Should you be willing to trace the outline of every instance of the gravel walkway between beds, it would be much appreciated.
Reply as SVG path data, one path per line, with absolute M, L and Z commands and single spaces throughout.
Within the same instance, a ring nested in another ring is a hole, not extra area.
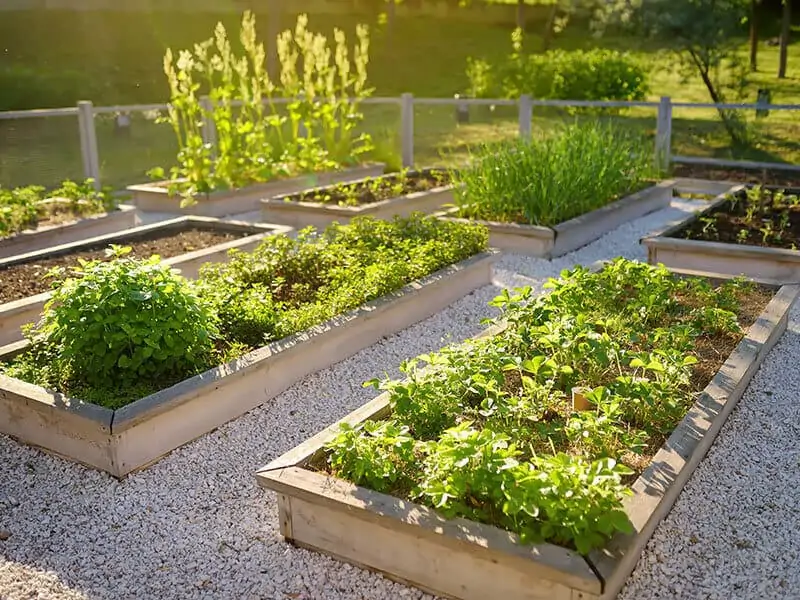
M 0 575 L 0 599 L 145 599 L 174 598 L 355 600 L 429 598 L 417 591 L 331 559 L 286 545 L 278 535 L 275 497 L 255 486 L 254 470 L 375 396 L 360 383 L 385 372 L 395 374 L 399 361 L 480 332 L 480 318 L 493 314 L 486 304 L 504 286 L 534 285 L 577 262 L 585 264 L 619 255 L 644 259 L 638 238 L 679 217 L 694 204 L 677 200 L 671 208 L 630 223 L 583 249 L 553 262 L 508 255 L 499 259 L 495 284 L 479 289 L 428 320 L 380 342 L 345 361 L 302 380 L 268 404 L 177 451 L 145 471 L 120 482 L 108 476 L 41 453 L 0 436 L 0 541 Z M 772 353 L 669 518 L 660 526 L 623 595 L 626 599 L 673 598 L 789 598 L 800 589 L 800 570 L 794 568 L 800 549 L 800 512 L 792 509 L 800 481 L 800 422 L 796 400 L 800 393 L 800 374 L 795 370 L 800 351 L 800 312 L 795 311 L 789 331 Z

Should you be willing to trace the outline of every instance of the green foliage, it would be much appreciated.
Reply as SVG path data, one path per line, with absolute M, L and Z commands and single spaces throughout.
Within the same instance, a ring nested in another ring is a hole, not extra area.
M 305 202 L 328 204 L 335 204 L 341 206 L 355 206 L 380 202 L 416 192 L 425 191 L 450 184 L 450 172 L 443 170 L 429 170 L 417 172 L 411 172 L 406 168 L 397 173 L 367 178 L 351 183 L 347 182 L 310 190 L 296 195 L 288 199 Z
M 368 382 L 389 393 L 393 420 L 345 429 L 326 449 L 332 474 L 431 506 L 449 517 L 464 517 L 502 527 L 519 534 L 523 542 L 548 541 L 572 547 L 585 554 L 619 531 L 631 531 L 621 501 L 629 491 L 624 482 L 647 462 L 645 453 L 659 446 L 679 422 L 694 399 L 693 370 L 698 359 L 692 352 L 701 336 L 738 339 L 742 335 L 734 310 L 749 285 L 739 280 L 714 288 L 707 281 L 674 277 L 667 269 L 618 259 L 596 273 L 580 266 L 547 283 L 548 294 L 535 298 L 530 289 L 505 292 L 491 303 L 501 309 L 505 328 L 495 337 L 467 341 L 402 364 L 405 379 Z M 582 388 L 590 410 L 575 409 L 566 400 L 573 389 Z
M 739 50 L 737 38 L 744 32 L 743 26 L 751 4 L 750 0 L 650 0 L 639 7 L 636 22 L 649 38 L 663 44 L 677 56 L 686 79 L 700 76 L 713 103 L 725 103 L 743 99 L 749 73 L 748 66 Z M 733 143 L 746 143 L 748 135 L 744 114 L 734 110 L 718 109 L 719 115 Z
M 516 98 L 525 93 L 539 99 L 636 101 L 645 99 L 649 89 L 647 81 L 649 75 L 643 65 L 629 54 L 607 49 L 577 50 L 571 51 L 557 50 L 539 54 L 526 54 L 523 48 L 523 33 L 518 28 L 512 35 L 512 53 L 503 61 L 498 64 L 493 64 L 481 59 L 468 58 L 467 72 L 472 96 L 491 98 Z
M 0 188 L 0 238 L 9 236 L 28 228 L 35 228 L 40 220 L 50 218 L 61 217 L 72 218 L 114 210 L 117 205 L 110 188 L 106 187 L 99 191 L 95 190 L 91 178 L 82 183 L 65 180 L 60 187 L 48 193 L 43 186 L 31 186 L 8 189 Z
M 119 387 L 136 386 L 142 380 L 161 380 L 165 378 L 186 376 L 204 365 L 217 336 L 217 328 L 212 314 L 190 284 L 156 256 L 146 260 L 124 257 L 130 248 L 111 247 L 110 253 L 117 259 L 109 261 L 84 261 L 65 278 L 57 283 L 39 321 L 27 334 L 32 344 L 33 361 L 47 368 L 38 378 L 61 388 L 84 385 L 107 388 L 112 384 Z
M 369 39 L 366 26 L 357 27 L 357 42 L 351 55 L 344 32 L 334 29 L 334 47 L 329 47 L 326 36 L 307 31 L 308 17 L 300 14 L 294 31 L 288 30 L 279 35 L 276 43 L 281 66 L 278 81 L 272 81 L 266 70 L 264 44 L 257 41 L 254 15 L 248 11 L 243 16 L 240 39 L 244 54 L 236 54 L 223 24 L 218 23 L 213 37 L 194 46 L 193 51 L 181 50 L 176 58 L 168 49 L 164 59 L 164 69 L 169 83 L 171 100 L 167 120 L 172 126 L 179 144 L 178 164 L 169 174 L 189 203 L 192 195 L 222 188 L 236 188 L 285 176 L 336 168 L 359 162 L 362 155 L 371 149 L 370 137 L 355 130 L 362 120 L 359 103 L 372 93 L 367 86 Z M 214 123 L 216 143 L 206 143 L 203 134 L 203 122 Z M 279 107 L 272 100 L 277 97 L 292 98 L 288 105 Z M 151 176 L 164 178 L 164 169 L 151 170 Z M 208 104 L 201 100 L 202 94 L 208 94 Z
M 252 254 L 233 250 L 228 264 L 205 264 L 196 283 L 187 282 L 155 256 L 147 260 L 125 258 L 123 249 L 112 247 L 109 262 L 85 262 L 57 284 L 40 322 L 26 333 L 32 348 L 8 364 L 0 365 L 0 371 L 32 383 L 48 386 L 68 395 L 111 407 L 121 406 L 215 365 L 236 359 L 252 349 L 309 328 L 486 249 L 489 233 L 483 226 L 439 221 L 419 213 L 389 222 L 361 217 L 346 225 L 333 224 L 321 233 L 308 227 L 294 239 L 283 235 L 269 236 Z M 50 273 L 59 280 L 66 274 L 62 269 Z
M 354 219 L 349 225 L 332 224 L 323 233 L 307 227 L 294 239 L 284 236 L 270 236 L 252 253 L 234 252 L 227 264 L 210 264 L 203 267 L 199 283 L 204 295 L 211 299 L 220 318 L 222 330 L 226 339 L 254 347 L 298 332 L 402 287 L 408 283 L 484 250 L 488 243 L 488 234 L 484 227 L 443 222 L 417 213 L 407 218 L 397 218 L 391 222 L 362 217 Z
M 549 134 L 543 134 L 530 141 L 516 139 L 482 146 L 475 151 L 472 164 L 454 175 L 455 183 L 463 183 L 463 188 L 457 188 L 456 199 L 461 215 L 471 218 L 549 226 L 557 224 L 603 206 L 644 186 L 647 179 L 655 175 L 651 145 L 638 134 L 598 121 L 594 122 L 577 122 L 564 126 Z

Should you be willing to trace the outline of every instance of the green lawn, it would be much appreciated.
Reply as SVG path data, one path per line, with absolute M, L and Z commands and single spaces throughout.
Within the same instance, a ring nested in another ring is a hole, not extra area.
M 138 102 L 164 102 L 166 95 L 160 60 L 166 46 L 185 47 L 209 35 L 218 16 L 176 14 L 47 13 L 4 13 L 0 23 L 0 38 L 6 51 L 0 55 L 0 104 L 22 97 L 2 80 L 4 70 L 26 68 L 39 73 L 60 73 L 59 89 L 25 90 L 38 105 L 70 104 L 79 98 L 92 99 L 97 105 Z M 378 96 L 396 96 L 408 90 L 418 97 L 450 96 L 467 88 L 464 66 L 467 56 L 499 57 L 508 52 L 510 29 L 502 26 L 410 17 L 397 19 L 391 40 L 379 29 L 373 32 L 370 72 Z M 34 183 L 53 185 L 65 177 L 78 178 L 82 173 L 76 118 L 65 117 L 0 122 L 0 184 L 7 186 Z M 744 158 L 753 160 L 800 162 L 800 114 L 774 112 L 754 125 L 757 136 L 748 148 L 732 149 L 714 110 L 675 109 L 673 125 L 673 153 L 687 155 Z M 419 105 L 415 111 L 417 163 L 422 164 L 462 162 L 471 145 L 517 135 L 514 109 L 474 107 L 470 124 L 456 125 L 453 107 Z M 157 165 L 168 166 L 174 159 L 175 147 L 169 127 L 136 115 L 129 136 L 116 133 L 111 119 L 98 118 L 97 127 L 103 181 L 119 187 L 143 180 L 145 170 Z M 699 79 L 682 80 L 671 56 L 627 38 L 606 38 L 597 40 L 578 32 L 557 40 L 559 47 L 574 48 L 598 44 L 629 50 L 654 67 L 651 77 L 652 101 L 666 94 L 675 101 L 708 102 L 708 95 Z M 800 43 L 790 47 L 788 79 L 776 80 L 778 48 L 761 44 L 759 69 L 747 87 L 747 101 L 754 101 L 759 87 L 770 87 L 774 103 L 800 103 Z M 365 127 L 379 143 L 379 158 L 390 156 L 396 162 L 399 149 L 399 109 L 395 106 L 368 106 Z M 639 109 L 614 116 L 623 124 L 654 135 L 655 109 Z M 350 32 L 364 16 L 311 16 L 311 27 L 328 31 L 337 25 Z M 570 116 L 560 109 L 535 109 L 534 128 L 547 128 Z M 239 17 L 233 13 L 222 18 L 234 33 Z M 538 37 L 529 33 L 527 47 L 538 48 Z M 258 17 L 262 34 L 266 35 L 265 18 Z M 291 26 L 294 17 L 286 16 L 281 24 Z

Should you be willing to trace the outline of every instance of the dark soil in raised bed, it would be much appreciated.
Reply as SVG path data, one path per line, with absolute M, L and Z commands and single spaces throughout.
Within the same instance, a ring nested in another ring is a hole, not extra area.
M 769 190 L 763 189 L 759 191 L 751 190 L 748 194 L 740 193 L 702 215 L 668 237 L 784 249 L 800 249 L 800 204 L 795 196 L 778 194 Z
M 363 181 L 339 184 L 294 195 L 286 198 L 291 201 L 296 201 L 327 204 L 334 204 L 342 206 L 359 206 L 371 204 L 417 192 L 422 192 L 450 184 L 451 179 L 447 171 L 422 171 L 405 174 L 392 174 L 368 179 Z
M 672 173 L 674 177 L 694 178 L 718 181 L 727 181 L 750 184 L 760 184 L 768 186 L 800 187 L 800 172 L 761 169 L 757 170 L 726 168 L 715 167 L 706 165 L 693 165 L 677 164 L 673 166 Z
M 0 303 L 5 303 L 50 291 L 52 280 L 43 276 L 54 267 L 69 267 L 78 264 L 78 259 L 91 260 L 101 260 L 106 258 L 105 250 L 108 246 L 104 245 L 50 258 L 44 258 L 0 269 Z M 157 254 L 165 259 L 245 237 L 254 232 L 240 232 L 193 228 L 180 231 L 174 229 L 158 231 L 130 242 L 117 242 L 117 244 L 132 247 L 131 255 L 145 257 Z

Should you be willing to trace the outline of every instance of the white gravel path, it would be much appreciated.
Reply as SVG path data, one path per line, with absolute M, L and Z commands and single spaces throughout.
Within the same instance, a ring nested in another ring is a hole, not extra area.
M 417 591 L 328 558 L 288 546 L 278 535 L 275 497 L 256 486 L 253 471 L 374 396 L 373 391 L 361 387 L 362 381 L 395 370 L 402 359 L 441 347 L 448 339 L 461 340 L 480 331 L 479 318 L 493 314 L 486 304 L 504 286 L 534 285 L 572 265 L 618 256 L 645 258 L 638 238 L 677 218 L 697 203 L 676 201 L 672 207 L 624 226 L 584 249 L 552 262 L 511 255 L 499 259 L 495 285 L 479 289 L 428 320 L 391 337 L 330 368 L 305 378 L 273 401 L 170 455 L 159 463 L 122 481 L 24 447 L 0 435 L 0 599 L 142 599 L 177 598 L 347 600 L 430 598 Z M 792 509 L 800 477 L 800 410 L 794 402 L 800 393 L 800 374 L 794 370 L 800 353 L 800 312 L 795 311 L 789 331 L 772 353 L 668 519 L 660 526 L 622 597 L 626 599 L 671 598 L 800 598 L 800 570 L 794 568 L 800 552 L 800 513 Z

